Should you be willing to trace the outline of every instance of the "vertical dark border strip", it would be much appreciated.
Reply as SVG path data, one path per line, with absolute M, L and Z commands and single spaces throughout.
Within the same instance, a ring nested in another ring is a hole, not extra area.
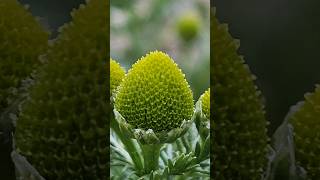
M 0 122 L 0 168 L 0 179 L 11 180 L 12 178 L 12 180 L 16 179 L 15 175 L 15 171 L 13 163 L 11 157 L 11 153 L 13 149 L 13 143 L 12 145 L 13 139 L 12 134 L 13 128 L 11 122 L 9 125 L 9 122 L 7 123 Z
M 108 57 L 106 57 L 106 76 L 107 80 L 106 81 L 107 83 L 106 88 L 107 106 L 107 123 L 108 123 L 106 131 L 108 132 L 107 142 L 108 153 L 107 158 L 108 163 L 107 170 L 107 175 L 110 179 L 110 158 L 111 160 L 110 153 L 110 148 L 109 150 L 110 144 L 110 122 L 112 113 L 112 109 L 110 99 L 110 60 L 110 0 L 106 0 L 107 6 L 107 11 L 106 9 L 107 17 L 107 21 L 106 23 L 107 27 L 108 39 L 106 43 L 107 43 L 107 51 Z
M 106 24 L 107 26 L 107 30 L 108 38 L 106 44 L 107 42 L 107 51 L 108 57 L 106 57 L 106 72 L 107 84 L 106 88 L 107 106 L 107 124 L 108 122 L 107 128 L 109 129 L 106 129 L 108 133 L 107 141 L 108 155 L 107 161 L 108 161 L 107 171 L 107 175 L 110 179 L 110 148 L 109 150 L 110 144 L 110 123 L 112 110 L 110 100 L 110 60 L 109 62 L 110 54 L 110 0 L 106 0 L 107 6 L 107 11 L 106 9 L 107 16 L 107 20 Z
M 213 55 L 212 40 L 214 36 L 211 28 L 211 19 L 213 14 L 214 8 L 214 1 L 212 0 L 210 0 L 210 38 L 210 102 L 210 115 L 211 113 L 210 120 L 210 135 L 211 139 L 210 144 L 210 176 L 213 180 L 214 163 L 213 162 L 213 151 L 214 133 L 212 128 L 213 124 L 213 102 L 213 92 L 212 94 L 213 89 L 214 81 L 213 83 L 213 78 L 212 79 L 211 77 L 213 77 L 213 65 L 212 59 Z

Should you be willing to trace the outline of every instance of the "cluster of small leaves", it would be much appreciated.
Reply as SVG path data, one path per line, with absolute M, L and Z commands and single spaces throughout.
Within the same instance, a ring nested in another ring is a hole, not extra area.
M 210 141 L 209 137 L 202 145 L 199 141 L 198 133 L 195 127 L 191 127 L 185 135 L 178 139 L 172 144 L 165 144 L 161 150 L 160 157 L 160 167 L 158 170 L 148 173 L 144 173 L 138 172 L 137 168 L 131 161 L 129 157 L 129 153 L 119 142 L 116 135 L 112 133 L 110 141 L 111 143 L 111 171 L 112 179 L 169 179 L 209 179 L 210 172 L 209 167 Z M 137 152 L 141 153 L 138 147 Z
M 293 125 L 294 129 L 295 154 L 296 158 L 296 163 L 307 171 L 308 179 L 320 179 L 319 153 L 320 155 L 320 135 L 319 131 L 320 127 L 320 86 L 317 86 L 315 92 L 311 94 L 307 94 L 305 97 L 306 100 L 300 106 L 298 110 L 289 118 L 289 122 Z
M 183 73 L 181 71 L 171 58 L 166 54 L 161 52 L 155 51 L 143 57 L 134 64 L 121 84 L 119 88 L 119 91 L 116 96 L 115 105 L 116 108 L 126 120 L 130 124 L 134 126 L 134 128 L 140 128 L 146 130 L 151 129 L 155 132 L 166 131 L 179 127 L 183 120 L 190 120 L 193 112 L 193 95 Z
M 120 84 L 125 76 L 125 70 L 121 67 L 119 63 L 118 63 L 114 60 L 110 58 L 110 94 L 112 94 L 112 92 L 116 90 L 116 89 Z
M 29 76 L 35 68 L 36 70 L 40 63 L 38 56 L 45 52 L 47 48 L 48 34 L 40 25 L 32 15 L 21 5 L 15 0 L 1 0 L 0 3 L 0 53 L 0 114 L 11 104 L 14 98 L 16 98 L 17 90 L 22 84 L 22 80 Z
M 260 93 L 254 84 L 252 75 L 244 62 L 243 58 L 237 54 L 239 42 L 233 39 L 228 32 L 228 27 L 224 24 L 220 24 L 213 14 L 211 20 L 211 50 L 212 54 L 211 77 L 213 79 L 214 85 L 212 89 L 215 96 L 214 102 L 212 103 L 214 124 L 212 128 L 214 135 L 212 142 L 212 153 L 211 155 L 214 179 L 232 179 L 236 177 L 239 179 L 260 179 L 267 162 L 267 147 L 268 141 L 266 125 L 267 125 L 261 100 Z
M 101 0 L 89 0 L 86 5 L 81 5 L 79 9 L 72 12 L 73 21 L 62 28 L 59 36 L 52 46 L 51 45 L 47 56 L 48 62 L 39 73 L 35 84 L 30 93 L 30 98 L 23 108 L 17 127 L 16 134 L 16 141 L 18 149 L 39 172 L 43 176 L 47 179 L 106 179 L 108 170 L 108 150 L 106 137 L 108 136 L 107 125 L 107 98 L 105 90 L 107 89 L 107 80 L 105 68 L 107 53 L 107 42 L 109 38 L 107 23 L 109 19 L 108 6 L 109 1 Z M 39 37 L 38 34 L 31 38 Z

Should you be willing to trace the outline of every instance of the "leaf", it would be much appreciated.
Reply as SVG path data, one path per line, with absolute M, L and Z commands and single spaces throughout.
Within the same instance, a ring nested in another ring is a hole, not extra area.
M 197 142 L 195 150 L 195 154 L 197 157 L 200 156 L 200 149 L 201 151 L 200 146 L 200 142 Z

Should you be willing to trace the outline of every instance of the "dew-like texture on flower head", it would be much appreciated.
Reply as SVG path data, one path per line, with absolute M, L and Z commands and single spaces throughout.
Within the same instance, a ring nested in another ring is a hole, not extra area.
M 210 88 L 202 95 L 201 96 L 202 110 L 204 114 L 206 117 L 206 118 L 210 119 Z
M 48 33 L 41 26 L 32 15 L 31 13 L 27 11 L 24 7 L 15 0 L 0 0 L 0 72 L 0 113 L 11 104 L 12 99 L 15 98 L 14 91 L 15 88 L 19 88 L 23 79 L 30 75 L 40 64 L 38 56 L 44 53 L 47 49 Z
M 143 57 L 134 64 L 121 84 L 115 100 L 115 107 L 129 124 L 133 125 L 134 128 L 138 128 L 146 130 L 151 129 L 156 132 L 167 131 L 180 126 L 183 120 L 190 120 L 193 112 L 193 95 L 183 73 L 170 57 L 167 54 L 157 51 L 150 53 Z
M 84 5 L 80 5 L 79 9 L 75 10 L 71 13 L 72 17 L 72 22 L 68 23 L 61 29 L 58 37 L 50 47 L 47 56 L 47 63 L 39 72 L 35 84 L 30 91 L 30 100 L 26 102 L 22 108 L 22 112 L 17 124 L 16 135 L 16 143 L 18 150 L 39 172 L 46 179 L 107 179 L 109 153 L 107 144 L 107 137 L 109 133 L 108 123 L 108 99 L 106 91 L 108 83 L 107 74 L 105 67 L 109 56 L 107 49 L 109 37 L 108 26 L 109 14 L 108 1 L 102 0 L 90 0 Z
M 110 94 L 112 94 L 120 84 L 125 76 L 125 70 L 121 67 L 119 63 L 118 63 L 114 60 L 110 58 Z
M 212 139 L 212 150 L 211 157 L 213 160 L 213 175 L 215 179 L 251 179 L 260 179 L 267 164 L 267 148 L 269 140 L 267 136 L 267 122 L 265 118 L 264 107 L 260 93 L 254 83 L 254 79 L 248 67 L 245 63 L 242 57 L 237 54 L 239 42 L 233 39 L 228 31 L 227 25 L 219 23 L 213 14 L 211 17 L 211 43 L 212 60 L 211 67 L 211 77 L 214 83 L 211 89 L 214 96 L 212 116 L 215 125 L 213 127 L 214 135 Z
M 311 94 L 309 93 L 305 95 L 305 100 L 303 104 L 299 108 L 289 119 L 289 122 L 293 125 L 294 129 L 295 158 L 298 165 L 304 168 L 307 172 L 308 179 L 320 179 L 320 156 L 319 158 L 320 150 L 320 135 L 319 131 L 320 127 L 320 86 L 317 86 L 315 92 Z

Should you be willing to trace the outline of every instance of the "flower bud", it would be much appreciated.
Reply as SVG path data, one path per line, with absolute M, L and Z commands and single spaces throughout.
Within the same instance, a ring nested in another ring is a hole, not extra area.
M 202 110 L 204 114 L 207 119 L 210 119 L 210 87 L 203 95 L 202 94 L 200 98 L 201 100 L 202 106 Z
M 185 41 L 189 41 L 194 39 L 198 34 L 200 26 L 200 19 L 196 14 L 192 12 L 188 12 L 181 16 L 179 20 L 177 25 L 179 34 L 181 38 Z
M 121 84 L 115 100 L 115 107 L 128 123 L 134 127 L 146 130 L 151 129 L 155 132 L 167 131 L 179 127 L 183 120 L 190 120 L 193 113 L 193 95 L 183 73 L 174 62 L 167 54 L 157 51 L 150 53 L 143 57 L 134 64 Z
M 260 179 L 264 169 L 266 169 L 268 159 L 266 155 L 269 150 L 268 148 L 267 123 L 265 116 L 264 107 L 260 93 L 254 83 L 253 76 L 247 65 L 245 65 L 242 57 L 238 55 L 239 42 L 233 39 L 228 30 L 227 25 L 219 23 L 215 16 L 211 15 L 211 32 L 215 35 L 211 37 L 211 52 L 213 52 L 211 62 L 212 80 L 214 84 L 211 90 L 215 97 L 212 103 L 214 125 L 210 128 L 214 131 L 211 158 L 215 160 L 211 163 L 214 168 L 213 175 L 214 179 L 234 179 L 235 176 L 239 179 Z
M 16 89 L 22 86 L 22 81 L 30 75 L 40 64 L 38 57 L 47 50 L 48 34 L 31 14 L 20 4 L 15 0 L 0 0 L 0 53 L 1 51 L 0 60 L 0 113 L 4 111 L 4 109 L 8 107 L 16 96 Z
M 125 70 L 121 67 L 119 63 L 118 63 L 114 60 L 110 58 L 110 95 L 115 92 L 117 88 L 120 84 L 125 76 Z
M 297 110 L 291 114 L 292 115 L 288 118 L 288 122 L 292 124 L 294 133 L 295 154 L 296 164 L 304 168 L 307 172 L 308 179 L 320 179 L 320 172 L 319 165 L 320 159 L 318 155 L 320 154 L 320 136 L 319 132 L 320 126 L 320 108 L 319 110 L 320 104 L 320 86 L 317 87 L 314 93 L 305 95 L 305 101 L 299 104 Z
M 115 100 L 115 108 L 116 118 L 120 123 L 121 128 L 125 131 L 131 133 L 133 137 L 146 144 L 171 142 L 181 136 L 186 131 L 190 124 L 192 116 L 194 110 L 193 105 L 193 95 L 183 73 L 169 56 L 162 52 L 154 51 L 137 61 L 131 68 L 121 84 Z
M 107 144 L 108 128 L 106 116 L 108 116 L 107 98 L 105 94 L 107 81 L 106 76 L 105 61 L 108 56 L 107 51 L 107 42 L 109 38 L 109 34 L 107 30 L 108 8 L 108 1 L 100 0 L 87 1 L 86 5 L 80 5 L 79 9 L 72 12 L 73 19 L 71 23 L 65 25 L 62 29 L 58 37 L 50 47 L 47 55 L 48 61 L 39 73 L 36 84 L 30 89 L 30 100 L 23 105 L 22 113 L 17 122 L 16 137 L 16 143 L 19 151 L 38 171 L 45 179 L 107 179 L 108 160 L 109 152 Z

